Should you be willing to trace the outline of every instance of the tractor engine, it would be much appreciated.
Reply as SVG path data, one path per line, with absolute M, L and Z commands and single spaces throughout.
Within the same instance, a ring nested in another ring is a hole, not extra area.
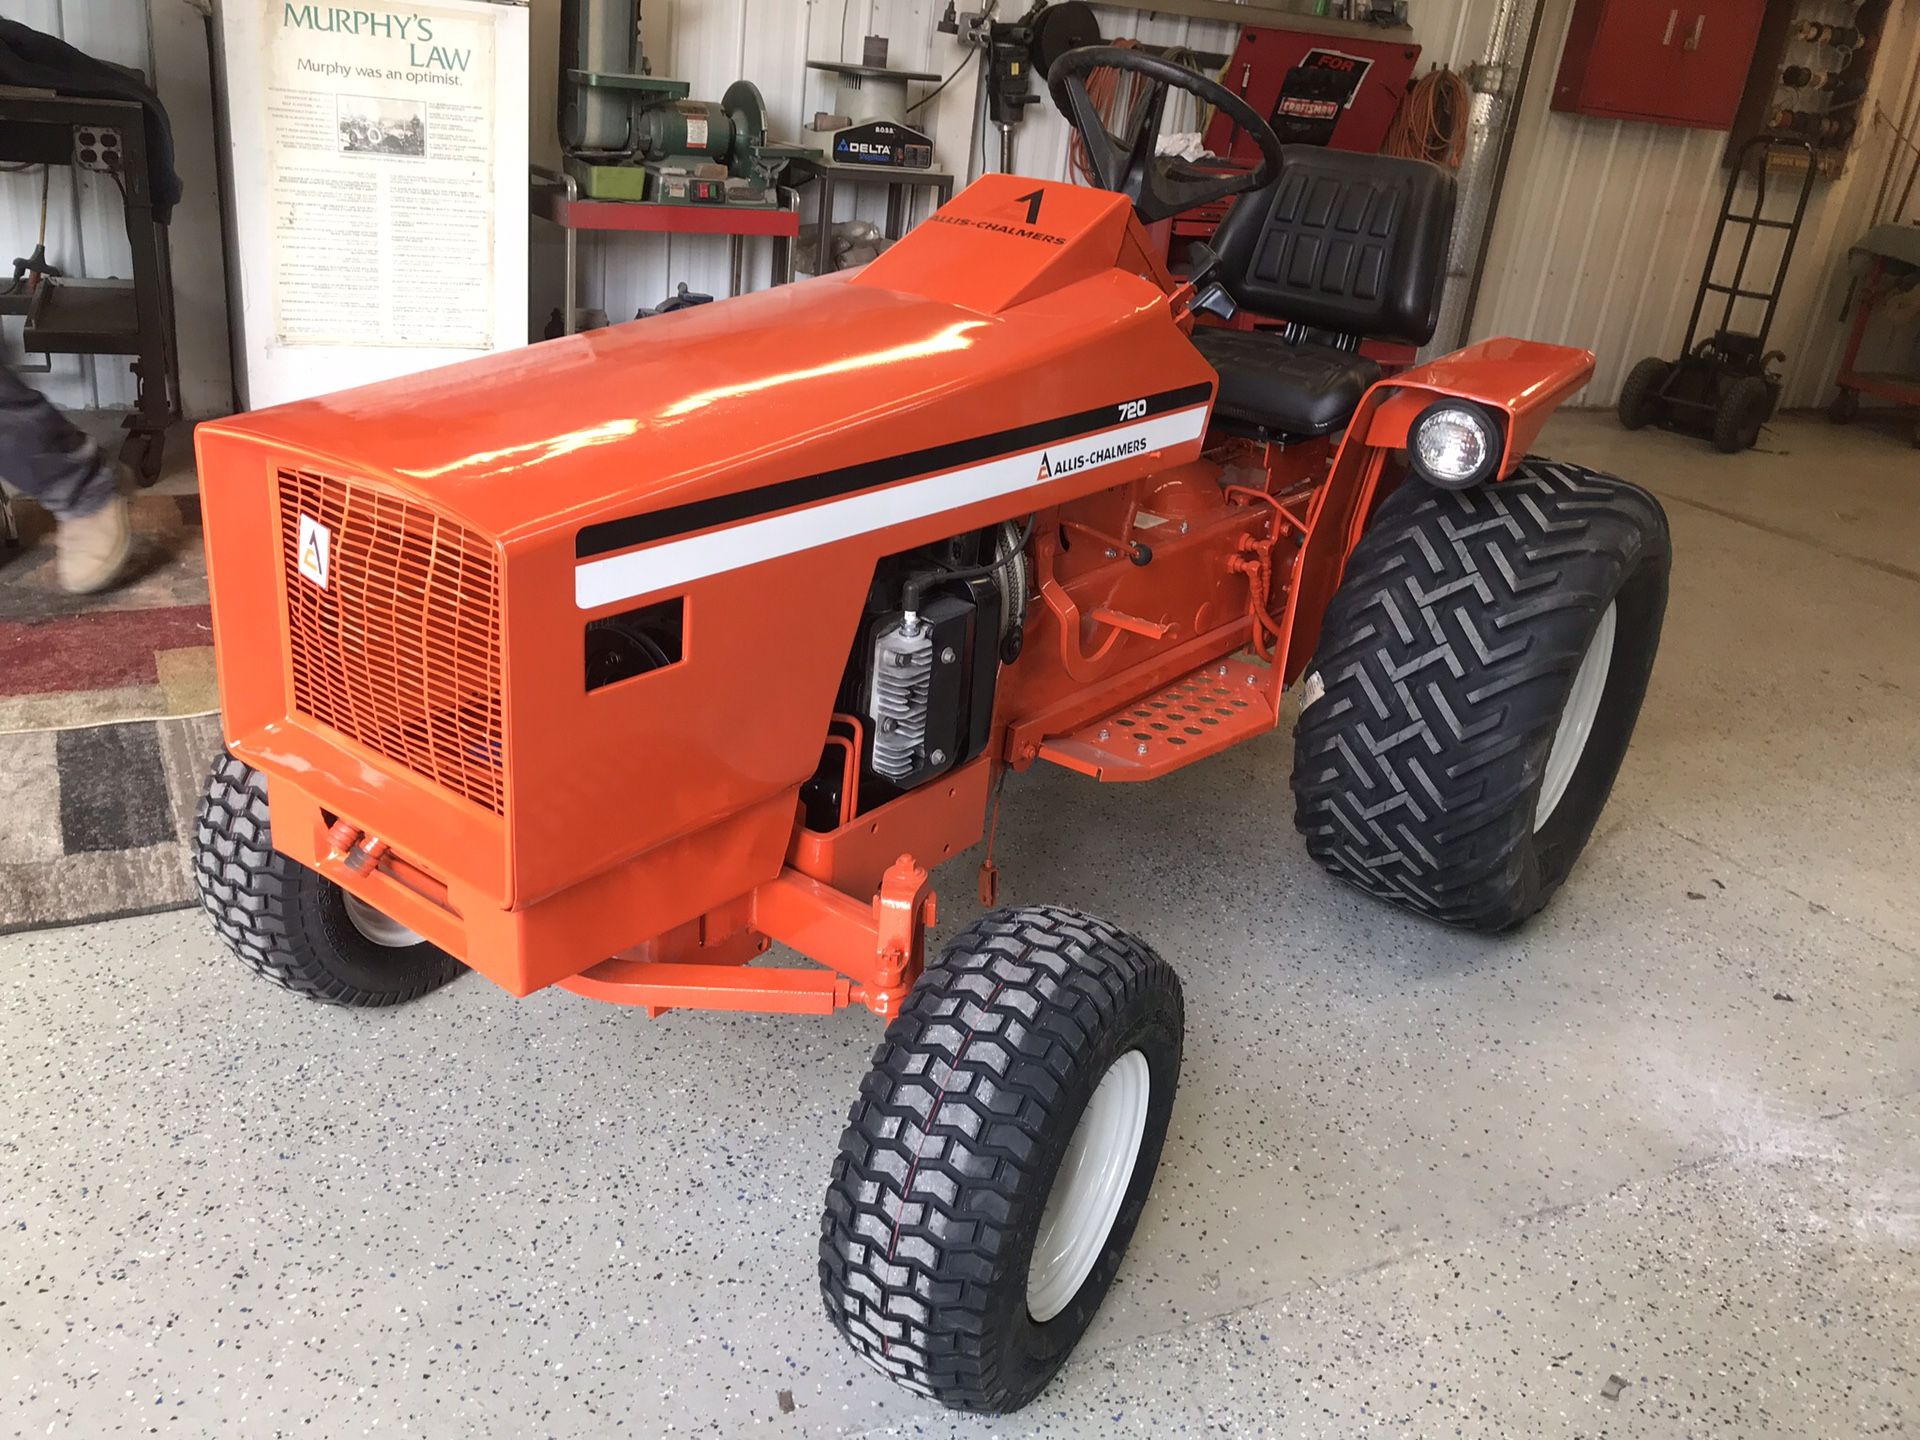
M 1015 521 L 881 559 L 867 595 L 855 644 L 842 679 L 836 706 L 836 728 L 859 732 L 857 811 L 867 811 L 976 757 L 988 744 L 1000 667 L 1019 655 L 1028 595 L 1027 529 Z M 857 743 L 851 732 L 828 743 L 818 771 L 802 790 L 809 828 L 831 831 L 846 807 L 843 743 Z

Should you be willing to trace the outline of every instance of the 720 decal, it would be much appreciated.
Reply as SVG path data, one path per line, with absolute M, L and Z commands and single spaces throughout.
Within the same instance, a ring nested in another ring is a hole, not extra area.
M 1119 417 L 1122 421 L 1142 418 L 1147 412 L 1147 402 L 1144 398 L 1120 403 L 1118 407 Z

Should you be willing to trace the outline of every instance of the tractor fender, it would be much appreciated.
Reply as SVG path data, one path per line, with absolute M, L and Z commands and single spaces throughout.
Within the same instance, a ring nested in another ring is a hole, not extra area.
M 1368 423 L 1349 427 L 1350 439 L 1357 431 L 1372 448 L 1393 450 L 1404 448 L 1414 420 L 1438 398 L 1456 398 L 1476 402 L 1504 417 L 1507 445 L 1497 474 L 1504 479 L 1529 451 L 1548 417 L 1566 398 L 1588 384 L 1595 367 L 1595 356 L 1588 350 L 1506 337 L 1485 340 L 1375 383 L 1362 405 Z
M 1285 671 L 1289 684 L 1305 669 L 1312 656 L 1326 608 L 1344 572 L 1345 563 L 1378 502 L 1404 475 L 1404 466 L 1390 463 L 1394 452 L 1404 449 L 1413 421 L 1438 398 L 1453 397 L 1473 401 L 1505 417 L 1506 443 L 1499 474 L 1503 479 L 1525 457 L 1552 411 L 1591 379 L 1596 357 L 1587 350 L 1501 336 L 1483 341 L 1379 381 L 1370 388 L 1353 414 L 1333 462 L 1325 499 L 1299 563 L 1289 619 Z

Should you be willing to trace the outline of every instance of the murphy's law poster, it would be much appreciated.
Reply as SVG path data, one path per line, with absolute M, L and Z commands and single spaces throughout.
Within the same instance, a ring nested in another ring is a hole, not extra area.
M 265 99 L 274 337 L 279 345 L 410 346 L 466 350 L 494 349 L 494 238 L 497 161 L 494 145 L 495 14 L 423 4 L 359 0 L 350 5 L 272 0 L 267 17 L 269 87 Z

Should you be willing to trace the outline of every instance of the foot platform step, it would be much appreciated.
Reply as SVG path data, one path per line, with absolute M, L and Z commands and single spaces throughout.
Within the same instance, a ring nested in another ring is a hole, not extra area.
M 1277 718 L 1272 672 L 1268 666 L 1244 660 L 1214 661 L 1113 714 L 1066 735 L 1044 741 L 1038 757 L 1104 781 L 1139 781 L 1155 778 L 1273 728 Z

